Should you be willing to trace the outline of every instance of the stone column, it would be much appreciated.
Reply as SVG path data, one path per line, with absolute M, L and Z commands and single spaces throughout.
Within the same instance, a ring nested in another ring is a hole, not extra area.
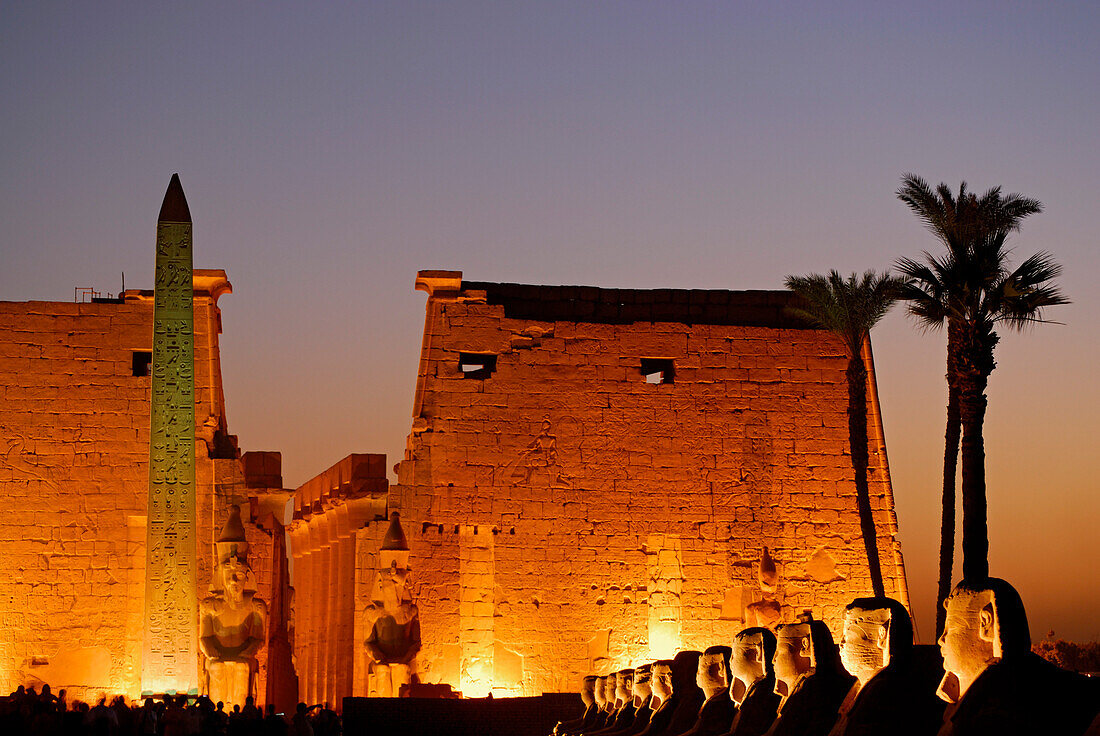
M 297 671 L 299 686 L 298 699 L 302 702 L 309 702 L 309 684 L 312 680 L 312 673 L 309 667 L 308 646 L 311 599 L 309 584 L 311 577 L 311 557 L 309 549 L 308 521 L 297 519 L 290 524 L 291 550 L 294 561 L 294 586 L 295 590 L 294 605 L 295 638 L 294 645 L 295 667 Z

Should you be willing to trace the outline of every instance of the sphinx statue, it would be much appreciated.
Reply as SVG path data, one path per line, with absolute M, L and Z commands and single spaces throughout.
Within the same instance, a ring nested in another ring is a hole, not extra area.
M 672 676 L 673 660 L 659 660 L 653 663 L 651 671 L 651 693 L 650 706 L 651 712 L 648 725 L 638 733 L 642 736 L 659 736 L 664 733 L 670 722 L 676 706 L 673 696 L 673 683 Z
M 634 682 L 634 668 L 626 668 L 616 673 L 616 682 L 615 697 L 617 706 L 614 717 L 605 727 L 601 733 L 610 734 L 628 729 L 633 722 L 636 711 L 633 686 Z
M 737 708 L 728 736 L 762 736 L 775 721 L 781 697 L 774 691 L 776 683 L 772 661 L 776 650 L 776 638 L 770 630 L 762 627 L 752 627 L 741 631 L 736 635 L 730 663 L 731 679 L 730 698 Z
M 558 722 L 552 732 L 555 736 L 564 736 L 582 732 L 591 727 L 595 719 L 598 708 L 595 699 L 595 688 L 597 679 L 596 675 L 588 675 L 583 678 L 580 693 L 585 708 L 581 717 L 570 721 Z
M 255 676 L 258 670 L 256 654 L 265 644 L 267 608 L 263 601 L 256 597 L 252 571 L 247 559 L 248 545 L 240 515 L 240 506 L 232 505 L 229 516 L 215 544 L 215 568 L 209 596 L 200 602 L 199 644 L 204 656 L 204 692 L 212 701 L 241 706 L 256 696 Z
M 421 647 L 421 639 L 418 608 L 413 601 L 407 577 L 408 573 L 409 547 L 401 526 L 398 512 L 390 514 L 390 523 L 379 551 L 379 566 L 372 595 L 372 606 L 367 610 L 372 626 L 364 646 L 371 661 L 369 668 L 372 683 L 371 694 L 382 697 L 401 696 L 403 686 L 410 685 L 415 674 L 415 657 Z
M 980 734 L 1011 736 L 1030 734 L 1082 734 L 1100 711 L 1100 684 L 1057 667 L 1032 652 L 1030 634 L 1024 606 L 1017 591 L 1005 581 L 997 578 L 988 578 L 978 581 L 964 580 L 957 585 L 945 603 L 947 618 L 944 632 L 939 641 L 945 672 L 937 694 L 949 704 L 939 735 L 944 736 L 976 736 Z
M 768 736 L 826 736 L 836 721 L 839 707 L 854 680 L 842 667 L 830 631 L 822 621 L 815 620 L 807 610 L 795 622 L 781 625 L 777 634 L 777 646 L 773 662 L 776 681 L 776 692 L 782 696 L 778 717 L 768 732 Z
M 697 673 L 702 653 L 694 650 L 680 651 L 673 660 L 672 671 L 672 699 L 677 702 L 664 736 L 680 736 L 693 727 L 698 717 L 699 711 L 705 700 L 705 695 L 697 683 Z
M 705 699 L 699 711 L 695 724 L 684 736 L 719 736 L 728 732 L 737 709 L 730 697 L 730 665 L 732 650 L 729 646 L 709 646 L 700 658 L 695 682 L 703 692 Z
M 606 675 L 597 675 L 593 688 L 593 697 L 595 708 L 595 714 L 593 720 L 584 727 L 583 731 L 578 731 L 577 733 L 588 732 L 602 728 L 606 722 L 606 707 L 607 703 L 606 698 Z
M 647 663 L 634 668 L 633 690 L 635 710 L 634 720 L 626 730 L 622 732 L 622 736 L 631 736 L 644 730 L 648 725 L 653 712 L 652 706 L 653 698 L 651 683 L 653 663 Z
M 857 598 L 846 607 L 839 654 L 842 664 L 856 679 L 839 708 L 837 720 L 829 734 L 833 736 L 872 736 L 879 733 L 900 736 L 918 736 L 934 733 L 942 720 L 943 708 L 935 697 L 930 683 L 922 682 L 913 664 L 913 630 L 908 612 L 898 601 L 885 597 Z
M 598 719 L 592 730 L 583 732 L 586 734 L 595 733 L 607 728 L 613 724 L 619 706 L 617 693 L 618 673 L 614 672 L 601 678 L 603 693 L 603 705 L 602 718 Z

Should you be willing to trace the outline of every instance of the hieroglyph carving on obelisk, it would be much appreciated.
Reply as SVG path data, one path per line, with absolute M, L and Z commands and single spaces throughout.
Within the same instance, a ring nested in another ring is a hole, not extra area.
M 142 693 L 197 693 L 197 637 L 198 613 L 196 534 L 192 221 L 178 175 L 172 176 L 157 222 L 153 333 L 150 457 L 145 588 L 145 624 L 142 669 Z

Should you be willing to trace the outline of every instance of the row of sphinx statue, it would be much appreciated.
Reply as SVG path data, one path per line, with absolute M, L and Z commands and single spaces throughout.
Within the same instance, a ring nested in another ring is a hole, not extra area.
M 929 736 L 1100 735 L 1100 682 L 1056 667 L 1032 653 L 1026 615 L 1018 592 L 1003 580 L 990 578 L 977 583 L 962 581 L 947 600 L 947 625 L 939 642 L 943 668 L 917 655 L 909 613 L 898 601 L 883 597 L 855 599 L 846 609 L 839 648 L 827 626 L 807 613 L 774 629 L 755 627 L 738 632 L 732 646 L 718 645 L 601 676 L 587 675 L 581 691 L 586 708 L 581 718 L 556 725 L 554 736 Z

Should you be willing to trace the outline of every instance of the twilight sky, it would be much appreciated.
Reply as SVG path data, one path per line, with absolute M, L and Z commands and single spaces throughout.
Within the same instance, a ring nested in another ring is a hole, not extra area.
M 1060 282 L 1073 304 L 1048 313 L 1060 323 L 1002 337 L 986 426 L 992 573 L 1017 585 L 1028 608 L 1034 638 L 1100 639 L 1100 497 L 1097 365 L 1100 361 L 1100 268 L 1094 219 L 1100 187 L 1100 4 L 1093 2 L 876 2 L 672 2 L 5 3 L 0 15 L 0 300 L 70 300 L 79 285 L 107 292 L 152 287 L 154 222 L 169 177 L 178 170 L 195 220 L 195 267 L 227 269 L 236 293 L 223 298 L 222 356 L 230 425 L 244 449 L 281 450 L 286 485 L 295 487 L 351 452 L 384 452 L 399 461 L 409 427 L 425 295 L 412 289 L 419 268 L 459 269 L 471 280 L 629 287 L 776 289 L 787 274 L 888 268 L 895 258 L 939 247 L 893 194 L 904 171 L 981 191 L 995 185 L 1036 197 L 1047 206 L 1012 241 L 1020 258 L 1046 248 L 1066 267 Z M 872 334 L 903 548 L 918 627 L 926 643 L 933 634 L 945 391 L 943 334 L 921 334 L 898 308 Z

